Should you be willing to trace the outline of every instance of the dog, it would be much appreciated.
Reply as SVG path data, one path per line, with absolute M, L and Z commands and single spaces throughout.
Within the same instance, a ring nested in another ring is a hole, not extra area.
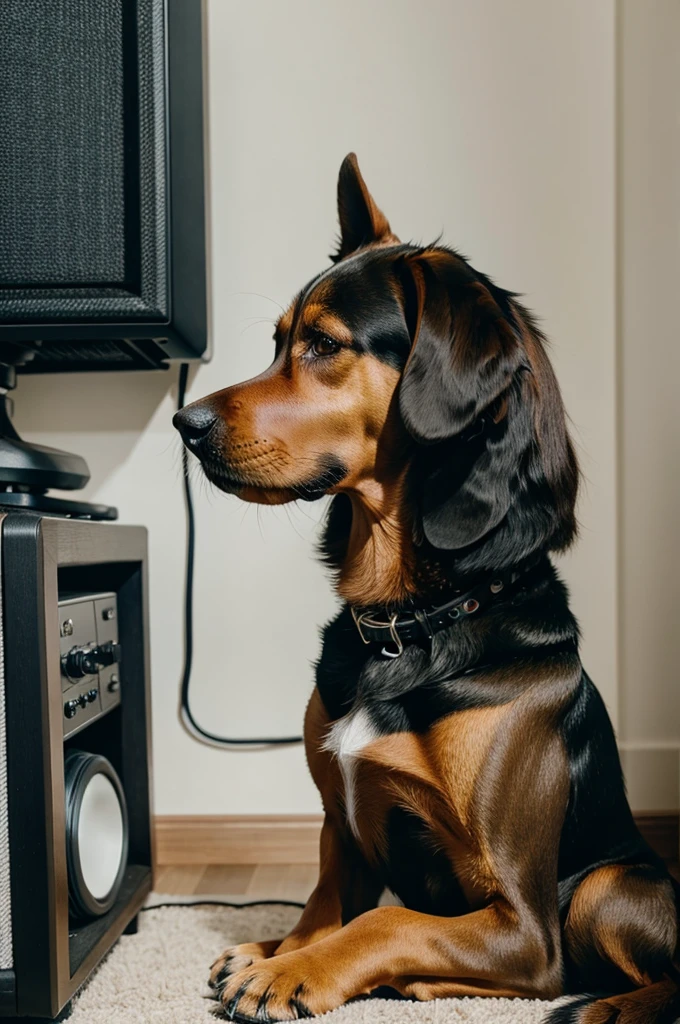
M 330 264 L 300 291 L 276 324 L 274 361 L 263 374 L 186 406 L 173 422 L 214 486 L 245 501 L 271 505 L 332 495 L 321 549 L 344 606 L 326 630 L 304 728 L 307 762 L 324 804 L 319 881 L 294 929 L 286 938 L 231 947 L 213 964 L 210 981 L 230 1020 L 281 1021 L 323 1013 L 384 986 L 415 1001 L 464 995 L 544 998 L 587 992 L 552 1010 L 551 1024 L 663 1024 L 679 1017 L 678 886 L 638 831 L 627 802 L 614 733 L 602 699 L 579 660 L 579 630 L 549 553 L 564 551 L 576 537 L 575 505 L 579 475 L 558 386 L 537 324 L 515 294 L 499 288 L 450 247 L 401 244 L 367 188 L 353 153 L 342 164 L 338 184 L 340 242 Z M 397 895 L 402 905 L 377 905 L 385 888 Z

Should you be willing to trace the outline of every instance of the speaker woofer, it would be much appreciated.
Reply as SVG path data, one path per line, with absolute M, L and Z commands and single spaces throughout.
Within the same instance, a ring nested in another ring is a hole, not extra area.
M 114 904 L 126 869 L 129 843 L 127 808 L 122 784 L 112 764 L 102 756 L 79 750 L 70 750 L 65 757 L 66 844 L 69 885 L 69 905 L 72 916 L 76 918 L 95 917 L 106 913 Z

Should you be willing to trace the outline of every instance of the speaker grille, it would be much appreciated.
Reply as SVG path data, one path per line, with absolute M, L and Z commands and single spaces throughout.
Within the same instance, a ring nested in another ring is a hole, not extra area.
M 0 0 L 0 121 L 3 143 L 0 147 L 0 322 L 28 324 L 95 321 L 166 322 L 170 314 L 168 235 L 166 63 L 164 0 Z
M 0 970 L 6 970 L 13 967 L 10 868 L 8 805 L 7 752 L 6 733 L 5 684 L 3 616 L 3 608 L 1 584 L 2 576 L 0 571 Z
M 129 369 L 157 369 L 163 367 L 166 354 L 162 347 L 150 340 L 131 342 L 112 340 L 95 340 L 71 342 L 54 342 L 36 349 L 32 360 L 21 368 L 24 373 L 39 373 L 51 371 L 60 371 L 64 372 L 81 371 Z
M 5 139 L 12 139 L 12 145 L 0 147 L 0 282 L 19 286 L 66 285 L 74 282 L 111 283 L 124 281 L 124 95 L 123 0 L 4 0 L 0 5 L 0 117 Z

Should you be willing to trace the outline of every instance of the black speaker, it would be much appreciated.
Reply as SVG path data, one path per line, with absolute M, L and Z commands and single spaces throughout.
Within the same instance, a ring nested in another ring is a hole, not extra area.
M 201 0 L 1 0 L 0 19 L 0 359 L 25 372 L 163 367 L 167 359 L 207 358 L 209 350 L 204 192 L 203 26 Z
M 0 636 L 0 1017 L 56 1018 L 123 931 L 130 929 L 152 885 L 152 828 L 146 533 L 145 529 L 15 512 L 0 517 L 1 601 Z

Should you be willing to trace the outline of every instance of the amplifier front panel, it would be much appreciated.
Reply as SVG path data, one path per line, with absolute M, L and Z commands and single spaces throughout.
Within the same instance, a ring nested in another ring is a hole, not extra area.
M 117 600 L 115 592 L 88 595 L 80 595 L 59 601 L 60 657 L 61 661 L 61 684 L 63 700 L 63 730 L 65 739 L 74 735 L 120 703 L 121 695 Z

